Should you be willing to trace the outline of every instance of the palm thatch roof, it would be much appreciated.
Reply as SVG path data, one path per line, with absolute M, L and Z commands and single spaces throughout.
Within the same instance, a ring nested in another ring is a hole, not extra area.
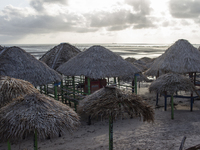
M 66 62 L 71 58 L 75 56 L 80 52 L 82 52 L 79 49 L 74 46 L 71 45 L 67 43 L 62 43 L 58 45 L 46 52 L 40 59 L 40 60 L 44 62 L 51 68 L 55 70 L 62 64 Z
M 193 91 L 195 89 L 194 85 L 189 78 L 187 78 L 184 76 L 179 74 L 173 73 L 168 73 L 160 76 L 154 81 L 153 81 L 149 87 L 149 91 L 155 91 L 157 93 L 162 93 L 166 91 L 167 92 L 170 94 L 173 94 L 177 92 L 178 91 Z
M 39 93 L 39 91 L 30 83 L 26 81 L 20 79 L 12 78 L 8 76 L 0 76 L 0 108 L 4 106 L 14 99 L 15 98 L 19 96 L 22 96 L 28 94 L 35 93 Z
M 0 51 L 4 49 L 5 48 L 0 45 Z
M 200 50 L 200 45 L 198 48 L 199 52 Z
M 181 39 L 177 41 L 164 52 L 166 53 L 163 54 L 155 60 L 151 67 L 147 70 L 145 74 L 149 76 L 154 76 L 156 75 L 158 71 L 170 72 L 181 73 L 196 72 L 200 72 L 200 52 L 191 44 L 186 40 L 182 39 Z
M 126 112 L 130 115 L 139 117 L 143 117 L 143 121 L 147 121 L 149 122 L 154 121 L 154 113 L 153 109 L 144 102 L 140 96 L 130 93 L 128 93 L 119 89 L 115 87 L 111 87 L 107 86 L 99 90 L 88 96 L 80 102 L 79 107 L 80 109 L 89 114 L 93 117 L 99 115 L 106 118 L 107 117 L 112 113 L 112 116 L 115 118 L 122 115 Z
M 15 78 L 22 79 L 28 81 L 34 85 L 35 86 L 41 85 L 45 85 L 51 83 L 59 81 L 62 79 L 62 76 L 60 75 L 54 70 L 49 67 L 44 63 L 38 60 L 33 56 L 26 52 L 22 49 L 14 46 L 15 47 L 8 47 L 1 51 L 0 58 L 0 75 L 9 76 Z
M 0 141 L 5 141 L 9 140 L 13 141 L 24 138 L 33 133 L 37 132 L 37 134 L 40 139 L 44 139 L 48 137 L 52 138 L 53 137 L 58 136 L 59 133 L 63 134 L 67 131 L 71 132 L 78 127 L 79 123 L 79 117 L 76 112 L 66 105 L 42 94 L 36 93 L 34 94 L 30 94 L 23 97 L 19 97 L 7 105 L 0 109 Z
M 137 60 L 136 59 L 132 57 L 127 57 L 129 58 L 125 58 L 125 60 L 131 63 L 133 63 Z
M 95 79 L 99 79 L 107 77 L 118 77 L 127 76 L 129 75 L 134 77 L 135 72 L 136 73 L 141 72 L 139 69 L 130 63 L 126 61 L 120 56 L 105 48 L 106 47 L 98 46 L 93 46 L 83 52 L 79 53 L 79 54 L 72 58 L 67 62 L 63 64 L 57 68 L 57 71 L 67 76 L 78 76 L 83 75 L 87 77 Z

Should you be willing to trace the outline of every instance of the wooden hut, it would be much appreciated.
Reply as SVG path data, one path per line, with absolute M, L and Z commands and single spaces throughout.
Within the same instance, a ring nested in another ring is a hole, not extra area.
M 79 116 L 69 107 L 51 98 L 39 93 L 29 94 L 22 97 L 18 97 L 13 101 L 0 109 L 0 141 L 8 141 L 6 140 L 14 141 L 18 141 L 23 139 L 32 134 L 36 135 L 35 136 L 35 150 L 37 150 L 38 145 L 37 144 L 37 137 L 40 139 L 44 139 L 50 137 L 58 137 L 59 133 L 61 134 L 66 134 L 66 131 L 72 132 L 74 130 L 80 125 Z
M 85 86 L 89 86 L 91 91 L 93 87 L 97 89 L 101 88 L 96 88 L 96 83 L 95 87 L 91 81 L 90 83 L 90 79 L 94 81 L 94 82 L 99 81 L 97 82 L 105 83 L 100 80 L 103 79 L 111 77 L 118 77 L 129 76 L 133 78 L 135 73 L 141 72 L 142 71 L 130 63 L 126 61 L 120 56 L 112 52 L 106 48 L 102 46 L 93 46 L 88 49 L 78 54 L 65 63 L 59 66 L 56 70 L 61 73 L 67 76 L 83 76 L 87 77 L 87 83 L 85 81 Z M 90 85 L 88 85 L 89 82 Z M 97 84 L 100 85 L 99 83 Z
M 151 84 L 149 88 L 150 93 L 152 91 L 153 91 L 157 93 L 164 94 L 165 94 L 165 111 L 166 109 L 167 99 L 167 95 L 168 93 L 171 98 L 171 109 L 172 113 L 171 114 L 171 118 L 174 119 L 174 114 L 173 95 L 179 91 L 191 91 L 191 92 L 195 90 L 195 86 L 194 85 L 189 78 L 186 78 L 185 76 L 178 74 L 172 73 L 168 73 L 160 76 L 154 81 Z M 193 103 L 193 98 L 190 100 L 192 100 L 191 103 Z M 182 96 L 181 96 L 182 98 L 184 97 Z
M 39 60 L 43 61 L 45 63 L 51 68 L 55 70 L 62 64 L 66 62 L 71 58 L 75 56 L 80 52 L 82 52 L 79 49 L 74 46 L 67 43 L 62 43 L 54 47 L 45 53 Z
M 146 75 L 151 76 L 157 76 L 158 72 L 161 71 L 166 72 L 185 73 L 196 72 L 200 72 L 200 52 L 191 44 L 186 40 L 182 39 L 181 39 L 177 41 L 166 50 L 165 53 L 164 53 L 156 59 L 149 69 L 145 72 Z
M 86 98 L 81 101 L 79 106 L 81 110 L 91 115 L 91 117 L 94 117 L 99 115 L 103 117 L 104 118 L 109 118 L 109 150 L 113 150 L 113 120 L 118 118 L 120 116 L 124 115 L 125 113 L 132 116 L 140 117 L 144 120 L 142 121 L 153 122 L 154 120 L 154 110 L 143 101 L 141 97 L 132 93 L 129 93 L 112 86 L 107 86 L 103 88 L 86 97 Z

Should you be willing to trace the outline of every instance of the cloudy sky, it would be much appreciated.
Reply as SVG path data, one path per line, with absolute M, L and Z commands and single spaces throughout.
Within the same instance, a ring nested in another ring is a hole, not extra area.
M 186 39 L 193 44 L 200 44 L 200 0 L 1 0 L 0 5 L 0 44 L 42 44 L 67 42 L 72 43 L 172 43 L 179 39 Z

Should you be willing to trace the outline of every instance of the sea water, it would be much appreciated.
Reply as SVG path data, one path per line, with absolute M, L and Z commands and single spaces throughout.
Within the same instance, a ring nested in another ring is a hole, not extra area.
M 96 44 L 96 43 L 85 44 L 81 44 L 77 43 L 79 44 L 70 44 L 73 45 L 82 51 L 83 51 L 94 45 L 99 45 L 103 46 L 117 54 L 123 57 L 124 59 L 128 57 L 132 57 L 138 59 L 142 58 L 143 57 L 155 58 L 159 56 L 164 53 L 171 44 L 149 44 L 125 43 L 100 43 Z M 23 49 L 33 55 L 38 59 L 45 53 L 49 50 L 58 45 L 59 44 L 14 44 L 9 44 L 1 46 L 17 46 Z M 194 44 L 193 46 L 197 48 L 200 46 L 200 44 Z

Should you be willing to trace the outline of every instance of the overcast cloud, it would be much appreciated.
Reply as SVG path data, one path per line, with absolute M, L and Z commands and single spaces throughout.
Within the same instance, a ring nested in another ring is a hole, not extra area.
M 30 7 L 15 7 L 11 5 L 5 6 L 0 12 L 0 40 L 13 39 L 18 38 L 22 38 L 28 35 L 35 34 L 59 33 L 63 32 L 82 33 L 98 32 L 103 30 L 112 35 L 112 34 L 107 32 L 113 32 L 122 31 L 128 29 L 136 30 L 149 29 L 158 29 L 161 27 L 166 28 L 171 27 L 175 28 L 181 25 L 188 26 L 195 22 L 198 26 L 200 23 L 200 10 L 199 8 L 200 4 L 200 0 L 169 0 L 169 2 L 166 6 L 168 10 L 168 15 L 166 11 L 155 13 L 155 10 L 151 6 L 151 0 L 125 0 L 120 3 L 116 3 L 110 10 L 104 9 L 93 10 L 86 12 L 81 13 L 81 12 L 74 10 L 70 8 L 70 0 L 31 0 L 29 6 Z

